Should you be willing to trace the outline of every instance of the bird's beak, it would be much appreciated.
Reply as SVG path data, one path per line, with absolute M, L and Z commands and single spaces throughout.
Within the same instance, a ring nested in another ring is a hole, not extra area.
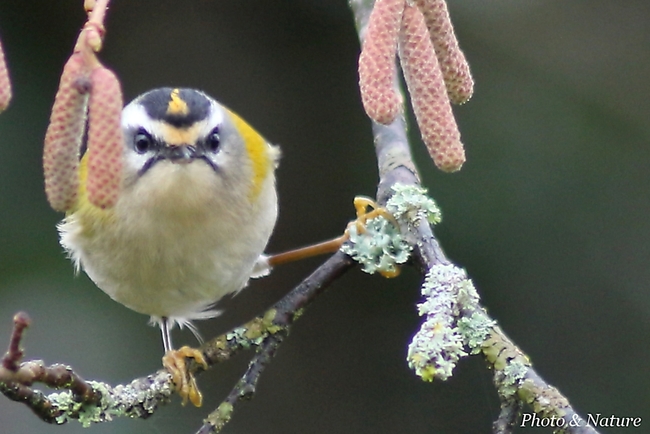
M 199 159 L 204 161 L 216 172 L 218 172 L 218 168 L 212 160 L 206 156 L 203 150 L 192 145 L 166 145 L 156 153 L 156 155 L 149 159 L 138 172 L 140 177 L 156 163 L 160 161 L 167 160 L 174 164 L 178 164 L 185 165 Z
M 183 164 L 189 163 L 200 156 L 197 154 L 197 150 L 194 146 L 186 145 L 179 145 L 175 146 L 168 146 L 163 149 L 161 153 L 161 157 L 169 160 L 174 163 Z

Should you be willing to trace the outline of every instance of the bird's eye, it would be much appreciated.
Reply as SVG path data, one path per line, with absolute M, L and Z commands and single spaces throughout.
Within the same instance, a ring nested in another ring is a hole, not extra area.
M 219 130 L 220 129 L 216 128 L 212 130 L 212 132 L 207 136 L 206 141 L 206 148 L 212 152 L 216 152 L 218 150 L 220 143 L 220 139 Z
M 141 154 L 145 153 L 150 150 L 154 147 L 154 141 L 150 134 L 145 131 L 141 129 L 137 133 L 134 138 L 134 146 L 136 151 Z

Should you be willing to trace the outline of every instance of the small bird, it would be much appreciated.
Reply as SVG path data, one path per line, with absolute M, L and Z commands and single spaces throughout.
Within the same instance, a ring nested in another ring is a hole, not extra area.
M 170 332 L 174 325 L 187 326 L 198 336 L 192 321 L 214 317 L 219 314 L 212 306 L 225 295 L 235 293 L 245 287 L 263 253 L 275 225 L 278 205 L 275 183 L 275 172 L 279 157 L 279 149 L 269 143 L 238 116 L 201 91 L 184 88 L 159 88 L 141 95 L 123 109 L 121 119 L 124 141 L 121 189 L 115 207 L 102 209 L 90 203 L 86 191 L 87 158 L 81 157 L 78 200 L 59 225 L 60 241 L 78 269 L 83 269 L 96 285 L 116 301 L 133 310 L 151 316 L 151 322 L 160 325 L 166 354 L 173 350 Z

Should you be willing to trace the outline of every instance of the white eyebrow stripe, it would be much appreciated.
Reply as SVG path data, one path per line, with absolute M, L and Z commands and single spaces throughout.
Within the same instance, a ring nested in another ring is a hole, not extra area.
M 223 124 L 225 113 L 225 108 L 211 98 L 210 97 L 211 104 L 211 108 L 209 116 L 206 120 L 207 125 L 212 125 L 217 126 Z
M 124 108 L 122 112 L 121 123 L 123 130 L 141 127 L 148 131 L 152 131 L 156 129 L 155 125 L 156 121 L 154 121 L 149 117 L 144 108 L 138 104 L 131 103 Z

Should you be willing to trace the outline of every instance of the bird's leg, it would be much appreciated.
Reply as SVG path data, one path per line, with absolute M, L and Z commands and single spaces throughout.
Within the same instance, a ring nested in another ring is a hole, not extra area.
M 167 317 L 162 317 L 160 325 L 163 343 L 165 353 L 172 350 L 173 346 L 171 338 L 171 328 L 169 325 L 169 321 Z
M 346 229 L 343 235 L 333 239 L 312 245 L 269 256 L 266 263 L 271 267 L 324 254 L 333 253 L 340 249 L 343 243 L 349 239 L 349 229 Z M 354 197 L 354 206 L 356 211 L 357 219 L 349 224 L 355 224 L 358 233 L 365 233 L 365 224 L 368 220 L 381 215 L 398 227 L 397 220 L 384 208 L 379 206 L 376 202 L 367 197 L 361 196 Z M 368 208 L 373 209 L 368 212 Z
M 209 368 L 203 354 L 200 350 L 184 346 L 177 350 L 173 350 L 168 319 L 164 317 L 161 324 L 161 328 L 165 353 L 162 359 L 163 366 L 170 372 L 176 390 L 182 399 L 182 404 L 185 405 L 188 400 L 197 407 L 202 406 L 202 395 L 198 387 L 193 373 L 189 372 L 187 368 L 187 358 L 193 359 L 204 369 Z
M 292 250 L 278 254 L 272 255 L 268 258 L 268 264 L 270 267 L 300 260 L 315 256 L 336 252 L 348 238 L 347 231 L 345 234 L 336 238 L 315 244 Z

